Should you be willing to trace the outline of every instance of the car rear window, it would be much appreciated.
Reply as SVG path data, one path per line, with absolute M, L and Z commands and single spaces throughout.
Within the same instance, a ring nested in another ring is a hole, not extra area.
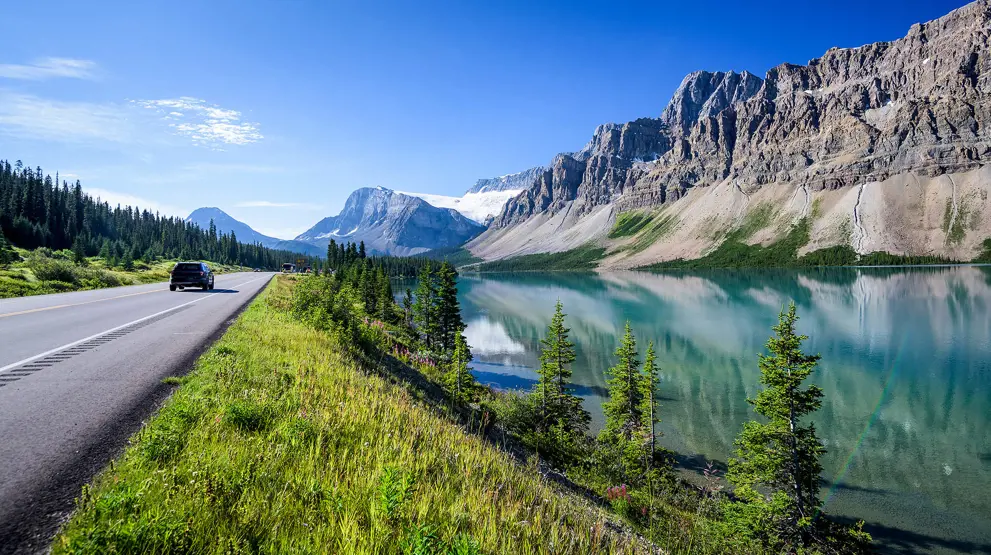
M 176 265 L 175 270 L 182 271 L 197 271 L 195 272 L 201 271 L 200 264 L 194 263 L 181 263 Z

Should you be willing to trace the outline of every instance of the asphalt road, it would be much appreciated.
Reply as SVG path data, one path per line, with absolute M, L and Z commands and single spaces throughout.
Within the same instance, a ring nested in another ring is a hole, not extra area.
M 196 357 L 223 332 L 238 313 L 270 280 L 272 273 L 242 273 L 216 276 L 214 291 L 187 290 L 170 292 L 164 283 L 90 291 L 0 300 L 0 553 L 44 552 L 58 526 L 70 512 L 82 486 L 121 451 L 127 439 L 168 395 L 172 388 L 162 383 L 163 378 L 187 373 Z

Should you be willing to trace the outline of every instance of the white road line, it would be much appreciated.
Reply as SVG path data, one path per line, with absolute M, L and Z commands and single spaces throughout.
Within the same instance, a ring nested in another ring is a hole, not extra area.
M 132 321 L 124 324 L 95 334 L 66 344 L 7 365 L 0 368 L 0 374 L 33 361 L 69 348 L 138 323 L 151 319 L 222 293 L 212 293 L 193 300 L 141 318 Z M 233 288 L 241 287 L 264 278 L 258 278 L 233 286 Z M 267 279 L 271 279 L 270 275 Z

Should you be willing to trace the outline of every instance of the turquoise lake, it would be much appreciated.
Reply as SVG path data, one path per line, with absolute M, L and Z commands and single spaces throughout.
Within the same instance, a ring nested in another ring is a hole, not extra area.
M 824 457 L 826 511 L 833 515 L 864 519 L 886 552 L 991 553 L 991 267 L 958 267 L 887 269 L 736 270 L 657 274 L 644 272 L 465 274 L 459 278 L 459 293 L 477 380 L 504 389 L 529 389 L 535 381 L 539 342 L 557 300 L 562 300 L 579 356 L 573 367 L 575 385 L 597 424 L 602 422 L 601 401 L 606 394 L 604 371 L 614 362 L 613 353 L 626 320 L 632 324 L 643 354 L 648 340 L 654 340 L 663 377 L 660 393 L 662 444 L 681 454 L 684 469 L 710 462 L 725 463 L 743 423 L 754 415 L 745 399 L 756 394 L 759 376 L 757 361 L 781 308 L 792 300 L 799 306 L 799 331 L 809 336 L 805 351 L 821 353 L 823 359 L 813 379 L 825 390 L 825 400 L 814 421 L 829 453 Z

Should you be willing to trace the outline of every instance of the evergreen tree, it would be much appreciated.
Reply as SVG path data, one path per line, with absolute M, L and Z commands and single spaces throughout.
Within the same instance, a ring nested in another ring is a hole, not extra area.
M 609 399 L 603 405 L 605 424 L 599 435 L 600 449 L 598 454 L 600 458 L 600 466 L 611 478 L 628 483 L 633 483 L 642 478 L 642 467 L 645 456 L 645 448 L 638 438 L 643 429 L 643 377 L 640 371 L 641 362 L 636 346 L 636 341 L 629 322 L 627 322 L 623 338 L 615 353 L 618 358 L 618 363 L 607 371 L 607 383 L 609 390 Z
M 447 378 L 448 384 L 453 400 L 457 403 L 470 403 L 474 398 L 477 385 L 468 365 L 473 358 L 464 336 L 459 333 L 456 337 Z
M 457 336 L 461 334 L 464 329 L 464 325 L 460 314 L 460 307 L 457 295 L 456 271 L 451 264 L 445 260 L 436 275 L 437 307 L 437 325 L 439 337 L 439 347 L 445 354 L 453 351 Z
M 413 307 L 414 321 L 421 339 L 428 350 L 432 350 L 437 343 L 439 333 L 437 313 L 437 291 L 434 273 L 429 262 L 423 266 L 418 278 L 419 280 L 416 292 L 415 302 Z
M 607 384 L 609 388 L 609 400 L 603 404 L 606 422 L 602 433 L 607 437 L 621 437 L 626 440 L 631 439 L 634 433 L 641 428 L 643 420 L 643 393 L 641 382 L 639 354 L 636 347 L 636 340 L 629 323 L 627 321 L 623 338 L 615 353 L 619 360 L 607 373 Z
M 409 328 L 413 328 L 413 311 L 414 303 L 411 289 L 407 287 L 403 296 L 402 305 L 404 316 L 404 323 Z
M 779 323 L 772 328 L 775 333 L 766 344 L 770 355 L 759 355 L 760 383 L 765 387 L 755 397 L 747 400 L 767 422 L 749 421 L 735 442 L 737 449 L 735 458 L 730 459 L 727 479 L 736 486 L 734 494 L 739 501 L 732 503 L 730 508 L 731 524 L 741 531 L 759 539 L 775 550 L 801 545 L 809 546 L 814 537 L 813 520 L 822 507 L 819 497 L 819 482 L 822 469 L 819 459 L 825 451 L 812 423 L 803 424 L 804 417 L 820 409 L 823 393 L 819 387 L 803 383 L 814 371 L 820 359 L 819 355 L 806 355 L 801 350 L 801 343 L 808 338 L 795 332 L 796 306 L 792 302 L 787 311 L 779 314 Z
M 657 414 L 656 405 L 656 398 L 658 383 L 658 371 L 656 363 L 656 353 L 652 340 L 648 345 L 644 362 L 641 383 L 641 407 L 640 411 L 642 415 L 647 457 L 647 470 L 651 469 L 656 452 L 656 425 L 660 420 Z
M 73 257 L 75 263 L 83 266 L 86 262 L 85 250 L 83 240 L 81 236 L 77 236 L 72 245 Z
M 574 344 L 569 338 L 570 329 L 566 327 L 562 303 L 558 301 L 545 337 L 541 339 L 542 347 L 540 358 L 539 380 L 534 393 L 538 410 L 537 445 L 538 452 L 563 460 L 570 458 L 581 450 L 590 420 L 590 415 L 582 408 L 581 399 L 569 390 L 572 373 L 570 365 L 576 358 Z
M 378 266 L 376 270 L 376 278 L 378 291 L 377 295 L 378 313 L 380 320 L 387 322 L 392 322 L 393 293 L 390 281 L 382 267 Z
M 359 258 L 363 259 L 366 258 L 366 250 L 365 245 L 363 240 L 361 240 L 359 245 L 357 254 Z

